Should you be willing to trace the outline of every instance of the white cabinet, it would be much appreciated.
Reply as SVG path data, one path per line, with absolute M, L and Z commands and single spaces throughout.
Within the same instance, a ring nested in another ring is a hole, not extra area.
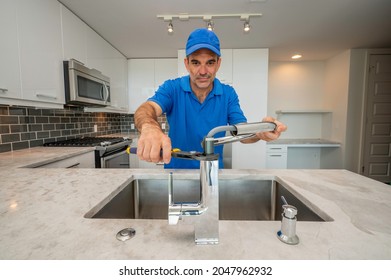
M 173 79 L 177 77 L 177 59 L 128 59 L 129 103 L 129 112 L 134 113 L 141 104 L 146 101 L 149 97 L 153 96 L 158 87 L 167 79 Z
M 94 151 L 89 151 L 91 152 L 84 153 L 79 155 L 64 159 L 45 164 L 40 165 L 39 163 L 33 167 L 38 168 L 95 168 L 95 158 Z
M 62 54 L 61 23 L 60 6 L 59 2 L 50 0 L 31 1 L 29 0 L 18 0 L 18 26 L 19 38 L 21 75 L 23 99 L 41 102 L 63 104 L 65 99 L 63 87 Z
M 86 64 L 87 60 L 86 36 L 87 30 L 87 25 L 79 18 L 68 9 L 62 5 L 61 7 L 62 25 L 63 49 L 63 56 L 64 60 L 75 59 L 85 64 Z
M 1 2 L 0 6 L 3 13 L 0 27 L 2 39 L 1 45 L 0 88 L 6 89 L 0 91 L 0 102 L 5 104 L 16 105 L 27 105 L 41 107 L 45 107 L 62 108 L 65 99 L 63 88 L 62 51 L 60 6 L 59 2 L 50 0 L 43 0 L 31 1 L 27 0 L 11 1 L 6 0 Z
M 21 98 L 20 69 L 18 47 L 17 18 L 17 2 L 13 0 L 5 0 L 0 2 L 0 10 L 2 11 L 2 15 L 0 18 L 0 32 L 1 36 L 0 53 L 0 103 L 2 103 L 3 98 Z
M 110 77 L 110 97 L 111 106 L 103 108 L 95 108 L 87 109 L 88 111 L 113 112 L 121 112 L 128 113 L 127 74 L 127 59 L 94 31 L 88 27 L 86 37 L 86 61 L 87 67 L 96 69 L 102 72 L 103 75 Z
M 83 63 L 88 67 L 97 69 L 104 75 L 110 77 L 111 106 L 100 108 L 86 108 L 86 111 L 113 112 L 128 112 L 127 71 L 127 59 L 117 50 L 113 47 L 104 39 L 69 10 L 62 5 L 62 15 L 64 55 L 64 60 L 73 58 Z
M 244 113 L 247 118 L 248 122 L 257 122 L 267 115 L 268 68 L 268 49 L 233 49 L 233 82 L 232 84 L 238 95 L 241 107 Z M 259 141 L 252 144 L 232 143 L 232 168 L 236 169 L 253 168 L 265 168 L 266 164 L 266 143 L 263 141 Z
M 279 169 L 286 169 L 287 167 L 287 150 L 288 150 L 286 145 L 277 145 L 267 144 L 266 163 L 266 168 Z
M 73 58 L 77 59 L 88 67 L 97 69 L 111 78 L 111 84 L 112 106 L 107 110 L 127 112 L 127 61 L 125 57 L 69 10 L 57 1 L 51 0 L 20 0 L 16 1 L 5 0 L 0 2 L 0 8 L 3 14 L 0 20 L 1 41 L 0 48 L 0 103 L 14 105 L 58 108 L 62 108 L 65 102 L 63 68 L 63 60 Z
M 222 59 L 219 71 L 218 72 L 216 77 L 223 83 L 228 84 L 232 84 L 233 70 L 233 50 L 231 49 L 222 49 L 221 52 L 221 59 Z M 177 60 L 178 66 L 177 64 L 178 70 L 178 75 L 179 77 L 188 75 L 188 73 L 184 63 L 184 58 L 186 57 L 185 52 L 185 50 L 178 50 L 178 62 Z
M 114 57 L 108 60 L 104 68 L 107 74 L 111 79 L 110 83 L 111 101 L 111 106 L 104 108 L 108 111 L 113 111 L 127 113 L 129 110 L 128 92 L 127 88 L 128 80 L 127 82 L 128 77 L 127 72 L 127 58 L 118 56 Z

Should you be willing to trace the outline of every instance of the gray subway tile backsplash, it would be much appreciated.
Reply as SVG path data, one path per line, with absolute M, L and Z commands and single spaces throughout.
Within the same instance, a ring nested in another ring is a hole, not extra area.
M 0 153 L 15 150 L 30 148 L 40 146 L 47 142 L 66 140 L 71 138 L 91 136 L 91 137 L 117 133 L 134 133 L 136 129 L 132 129 L 132 125 L 134 121 L 133 115 L 114 113 L 100 113 L 84 112 L 82 109 L 74 107 L 68 107 L 62 110 L 58 109 L 41 109 L 17 106 L 0 105 Z M 94 132 L 94 125 L 96 124 L 98 128 L 98 132 Z

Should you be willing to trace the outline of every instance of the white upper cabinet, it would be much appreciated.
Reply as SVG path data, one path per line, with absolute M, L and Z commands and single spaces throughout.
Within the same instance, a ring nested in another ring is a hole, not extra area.
M 87 27 L 85 23 L 79 18 L 64 6 L 61 6 L 62 18 L 62 28 L 63 44 L 64 60 L 75 59 L 86 65 L 87 60 L 86 45 L 86 39 Z
M 64 60 L 73 58 L 83 63 L 86 67 L 95 69 L 99 71 L 104 75 L 110 77 L 111 106 L 99 108 L 85 108 L 86 111 L 113 112 L 128 112 L 127 85 L 127 59 L 91 28 L 65 7 L 62 6 L 63 35 L 64 55 Z
M 128 112 L 127 91 L 127 60 L 124 56 L 69 10 L 57 1 L 53 0 L 1 0 L 0 7 L 3 15 L 0 20 L 1 43 L 0 48 L 0 103 L 4 104 L 54 108 L 62 108 L 65 103 L 63 61 L 73 58 L 83 63 L 88 67 L 97 69 L 111 79 L 111 94 L 112 106 L 107 108 L 107 111 Z M 98 111 L 105 111 L 103 108 Z
M 61 15 L 59 2 L 50 0 L 41 0 L 37 1 L 25 0 L 18 0 L 18 21 L 19 43 L 20 50 L 19 54 L 20 58 L 21 75 L 23 99 L 34 101 L 52 103 L 63 104 L 65 99 L 64 93 L 62 63 Z
M 0 33 L 1 35 L 0 52 L 0 102 L 4 98 L 21 98 L 20 68 L 19 60 L 18 45 L 17 22 L 17 2 L 13 0 L 2 0 L 0 3 L 0 10 L 2 11 L 2 15 L 0 18 Z
M 173 59 L 169 58 L 165 59 L 161 58 L 163 59 L 155 59 L 154 62 L 154 85 L 155 91 L 157 90 L 159 86 L 163 84 L 166 80 L 170 79 L 174 79 L 177 78 L 177 59 Z
M 63 86 L 62 55 L 61 23 L 59 2 L 51 0 L 35 0 L 37 1 L 24 0 L 12 1 L 10 0 L 0 1 L 0 8 L 3 13 L 0 22 L 1 37 L 0 52 L 1 63 L 0 68 L 0 89 L 0 102 L 4 104 L 44 107 L 62 108 L 65 100 Z
M 155 92 L 163 82 L 169 79 L 173 79 L 177 77 L 177 58 L 172 59 L 132 59 L 128 60 L 129 88 L 129 112 L 134 113 L 138 107 L 150 97 L 154 95 Z

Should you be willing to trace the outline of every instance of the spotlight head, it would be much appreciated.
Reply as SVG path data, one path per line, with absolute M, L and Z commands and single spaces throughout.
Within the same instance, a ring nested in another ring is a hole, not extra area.
M 247 20 L 244 24 L 243 32 L 244 31 L 246 33 L 248 33 L 250 31 L 251 27 L 248 21 Z
M 171 34 L 174 32 L 173 25 L 171 21 L 170 21 L 167 28 L 168 33 Z

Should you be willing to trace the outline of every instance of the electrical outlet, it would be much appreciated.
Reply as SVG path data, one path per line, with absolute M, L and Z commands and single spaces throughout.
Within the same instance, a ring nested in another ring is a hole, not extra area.
M 164 123 L 163 124 L 162 122 L 161 127 L 163 130 L 166 128 L 166 124 Z
M 133 122 L 131 125 L 131 128 L 132 130 L 135 129 L 135 126 Z
M 98 129 L 97 124 L 94 124 L 93 130 L 95 131 L 93 132 L 98 132 Z

